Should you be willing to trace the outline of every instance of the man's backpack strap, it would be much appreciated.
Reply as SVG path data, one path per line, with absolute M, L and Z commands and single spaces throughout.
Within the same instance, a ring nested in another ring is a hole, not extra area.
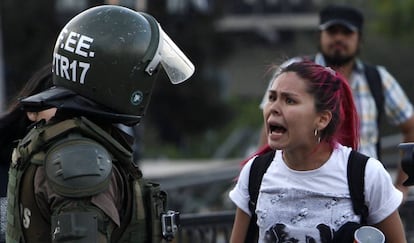
M 266 153 L 255 158 L 251 166 L 249 177 L 249 184 L 248 189 L 250 197 L 249 206 L 250 211 L 252 216 L 250 221 L 248 231 L 244 242 L 254 242 L 255 238 L 257 242 L 258 232 L 258 228 L 256 223 L 257 219 L 257 215 L 255 213 L 256 205 L 258 197 L 260 187 L 264 173 L 265 173 L 273 160 L 275 153 L 274 149 Z
M 349 156 L 348 161 L 347 171 L 348 183 L 349 189 L 354 211 L 356 214 L 361 216 L 360 223 L 365 226 L 367 219 L 369 213 L 368 208 L 365 204 L 364 184 L 365 174 L 365 170 L 366 164 L 369 158 L 366 156 L 356 151 L 352 150 Z
M 384 95 L 382 81 L 381 77 L 378 70 L 377 66 L 365 63 L 364 66 L 364 70 L 365 74 L 369 87 L 370 91 L 374 98 L 378 112 L 378 116 L 377 119 L 379 119 L 382 114 L 384 110 Z
M 377 125 L 379 130 L 377 131 L 380 131 L 381 118 L 383 113 L 384 113 L 384 89 L 382 84 L 382 80 L 378 70 L 377 66 L 365 63 L 364 66 L 364 70 L 367 82 L 368 82 L 369 88 L 372 95 L 375 101 L 377 110 Z M 380 154 L 381 148 L 380 139 L 379 137 L 376 146 L 378 159 L 380 159 L 381 153 Z

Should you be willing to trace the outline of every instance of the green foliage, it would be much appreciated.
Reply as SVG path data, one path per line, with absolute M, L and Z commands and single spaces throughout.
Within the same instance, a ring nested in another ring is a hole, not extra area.
M 410 41 L 414 40 L 414 30 L 413 26 L 414 20 L 414 0 L 380 0 L 373 2 L 373 7 L 377 10 L 378 16 L 378 20 L 376 27 L 379 31 L 391 37 L 405 40 Z

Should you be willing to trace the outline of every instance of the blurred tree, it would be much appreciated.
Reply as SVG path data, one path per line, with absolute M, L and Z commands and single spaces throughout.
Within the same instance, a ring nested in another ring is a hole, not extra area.
M 40 1 L 32 0 L 1 0 L 0 5 L 0 12 L 2 27 L 5 68 L 6 89 L 7 101 L 17 91 L 30 76 L 35 71 L 46 63 L 50 62 L 55 39 L 57 34 L 58 28 L 55 24 L 54 13 L 54 0 L 44 0 Z
M 377 1 L 373 1 L 372 3 L 374 7 L 377 11 L 378 16 L 378 20 L 376 27 L 380 32 L 384 33 L 393 38 L 401 39 L 409 41 L 414 41 L 414 30 L 413 26 L 414 20 L 414 0 L 379 0 Z
M 6 99 L 9 100 L 23 85 L 26 80 L 32 75 L 34 71 L 43 66 L 47 63 L 51 62 L 54 45 L 59 32 L 69 19 L 81 11 L 89 7 L 102 4 L 105 0 L 79 0 L 75 1 L 67 0 L 44 0 L 40 1 L 34 0 L 0 0 L 0 14 L 2 29 L 5 70 L 6 88 Z
M 178 87 L 173 88 L 171 84 L 162 73 L 158 79 L 148 112 L 148 117 L 145 121 L 147 125 L 156 126 L 157 130 L 162 141 L 174 144 L 185 149 L 187 138 L 192 135 L 199 135 L 212 128 L 217 128 L 224 125 L 231 117 L 230 107 L 225 99 L 225 81 L 221 73 L 221 64 L 231 51 L 230 44 L 221 36 L 215 32 L 214 23 L 219 12 L 209 8 L 199 8 L 190 1 L 184 1 L 185 4 L 178 6 L 168 6 L 168 1 L 150 1 L 149 12 L 155 16 L 165 31 L 189 57 L 196 67 L 196 71 L 190 81 L 182 84 Z

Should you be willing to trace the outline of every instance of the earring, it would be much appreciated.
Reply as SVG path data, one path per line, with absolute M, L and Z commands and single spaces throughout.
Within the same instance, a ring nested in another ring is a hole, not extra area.
M 318 136 L 318 131 L 319 130 L 315 129 L 314 134 L 315 137 L 317 137 L 317 143 L 319 144 L 321 140 L 321 138 L 322 137 Z

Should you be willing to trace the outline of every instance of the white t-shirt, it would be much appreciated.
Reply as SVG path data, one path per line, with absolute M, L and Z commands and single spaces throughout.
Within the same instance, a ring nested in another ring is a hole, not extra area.
M 331 235 L 326 233 L 337 231 L 346 222 L 359 222 L 360 217 L 353 212 L 347 181 L 347 163 L 351 148 L 338 145 L 327 162 L 319 168 L 311 171 L 296 171 L 288 168 L 283 160 L 281 151 L 277 151 L 273 160 L 263 178 L 259 194 L 256 211 L 258 217 L 259 235 L 259 242 L 280 242 L 275 239 L 290 239 L 294 242 L 314 242 L 308 239 L 312 239 L 316 242 L 324 242 L 325 237 L 330 239 Z M 402 193 L 393 186 L 392 180 L 389 174 L 378 160 L 370 158 L 367 164 L 365 174 L 365 202 L 369 209 L 368 224 L 376 224 L 383 220 L 398 208 L 402 201 Z M 237 184 L 229 194 L 231 200 L 243 211 L 251 215 L 248 205 L 249 200 L 248 185 L 251 165 L 254 159 L 252 159 L 242 168 Z

